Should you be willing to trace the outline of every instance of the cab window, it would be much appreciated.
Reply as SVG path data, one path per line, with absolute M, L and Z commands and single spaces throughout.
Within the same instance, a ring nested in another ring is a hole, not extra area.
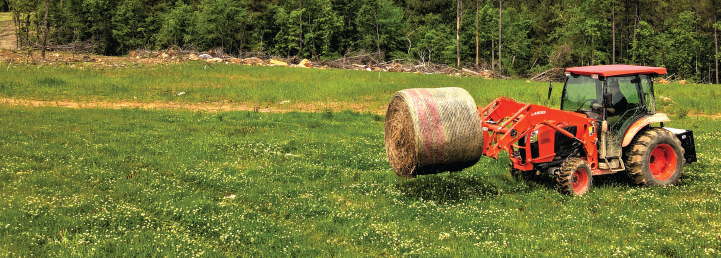
M 652 88 L 652 84 L 653 78 L 649 75 L 642 75 L 640 76 L 643 93 L 643 94 L 646 105 L 647 112 L 650 114 L 655 114 L 655 104 L 653 92 Z
M 585 109 L 590 109 L 590 105 L 593 103 L 601 103 L 601 98 L 602 82 L 587 75 L 573 75 L 567 78 L 564 90 L 564 96 L 561 105 L 561 110 L 573 111 Z

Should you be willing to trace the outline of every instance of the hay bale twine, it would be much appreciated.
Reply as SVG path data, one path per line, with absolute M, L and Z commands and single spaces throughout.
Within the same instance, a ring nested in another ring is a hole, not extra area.
M 475 102 L 472 97 L 466 90 L 459 88 L 438 88 L 434 89 L 408 89 L 396 92 L 390 103 L 386 114 L 385 129 L 385 145 L 389 162 L 398 176 L 407 177 L 415 177 L 416 175 L 433 174 L 449 171 L 459 171 L 475 164 L 481 158 L 483 138 L 481 122 Z

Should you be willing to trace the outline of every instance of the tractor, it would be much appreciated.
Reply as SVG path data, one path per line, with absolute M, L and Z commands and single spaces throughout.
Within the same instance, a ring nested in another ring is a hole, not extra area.
M 594 175 L 605 175 L 624 171 L 637 184 L 647 186 L 666 186 L 678 184 L 685 165 L 697 161 L 692 130 L 663 127 L 665 122 L 670 121 L 666 114 L 656 112 L 653 78 L 666 73 L 666 68 L 626 65 L 600 65 L 566 68 L 565 82 L 561 95 L 560 110 L 538 105 L 521 103 L 506 97 L 499 97 L 484 107 L 475 107 L 482 134 L 478 146 L 482 155 L 497 159 L 501 150 L 509 153 L 512 174 L 549 174 L 555 178 L 557 189 L 563 194 L 574 196 L 584 195 L 591 189 Z M 447 153 L 449 137 L 445 137 L 446 146 L 441 142 L 431 142 L 449 132 L 443 125 L 435 126 L 420 126 L 416 131 L 416 136 L 431 135 L 430 141 L 417 136 L 415 145 L 419 145 L 414 170 L 443 153 L 433 148 L 439 147 Z M 426 98 L 418 100 L 415 105 L 425 118 L 417 120 L 421 122 L 432 119 L 431 111 L 444 112 L 442 107 L 436 108 Z M 386 146 L 388 151 L 397 153 L 398 140 L 391 139 L 389 146 L 389 129 L 386 125 Z M 445 166 L 434 164 L 430 173 L 442 172 Z M 549 100 L 554 86 L 549 85 L 548 96 Z M 454 120 L 444 118 L 441 113 L 439 121 Z M 456 172 L 460 168 L 445 169 Z M 423 131 L 434 130 L 432 134 Z

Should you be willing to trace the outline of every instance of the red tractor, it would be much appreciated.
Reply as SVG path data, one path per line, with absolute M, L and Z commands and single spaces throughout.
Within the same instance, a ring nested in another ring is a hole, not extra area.
M 692 131 L 665 127 L 662 123 L 670 121 L 666 114 L 656 113 L 653 80 L 655 76 L 666 73 L 666 68 L 624 65 L 602 65 L 568 68 L 562 93 L 560 110 L 538 105 L 520 103 L 505 97 L 499 97 L 485 107 L 477 107 L 481 129 L 482 139 L 479 143 L 483 155 L 497 159 L 500 151 L 508 151 L 512 173 L 548 173 L 556 178 L 558 190 L 562 193 L 574 196 L 586 194 L 592 186 L 592 176 L 610 174 L 625 171 L 637 184 L 649 186 L 664 186 L 677 184 L 685 164 L 697 162 Z M 418 163 L 411 169 L 416 169 L 429 160 L 428 153 L 442 153 L 433 148 L 439 147 L 447 153 L 449 137 L 443 138 L 447 145 L 432 142 L 436 137 L 425 140 L 416 136 L 418 148 Z M 444 112 L 443 106 L 431 107 L 430 102 L 421 100 L 425 105 L 414 104 L 429 119 L 433 118 L 428 113 L 432 111 Z M 449 130 L 440 126 L 420 126 L 415 135 L 426 136 L 425 130 L 436 130 L 430 135 L 443 136 L 438 130 Z M 398 145 L 398 140 L 392 140 L 389 146 L 389 125 L 386 125 L 386 147 L 391 159 L 391 151 L 398 153 L 393 144 Z M 443 172 L 443 166 L 434 164 L 430 173 Z M 460 168 L 450 168 L 445 170 L 456 171 Z M 550 99 L 552 85 L 547 93 Z

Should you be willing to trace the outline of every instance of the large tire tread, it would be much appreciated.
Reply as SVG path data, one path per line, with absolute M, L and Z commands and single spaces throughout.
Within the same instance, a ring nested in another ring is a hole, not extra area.
M 684 150 L 681 146 L 681 144 L 674 134 L 667 130 L 660 128 L 650 128 L 637 135 L 637 136 L 626 149 L 624 155 L 627 174 L 633 181 L 636 185 L 655 186 L 665 186 L 678 184 L 681 172 L 683 174 L 684 156 Z M 676 171 L 671 177 L 666 180 L 661 181 L 654 178 L 648 166 L 651 150 L 662 143 L 670 144 L 674 149 L 676 153 L 678 161 Z
M 578 196 L 583 195 L 590 191 L 592 184 L 592 176 L 591 169 L 583 159 L 573 157 L 566 160 L 561 167 L 559 172 L 556 178 L 557 188 L 560 193 L 571 196 Z M 580 168 L 584 169 L 587 173 L 588 179 L 588 185 L 584 192 L 578 193 L 574 192 L 573 181 L 573 175 L 575 171 Z

